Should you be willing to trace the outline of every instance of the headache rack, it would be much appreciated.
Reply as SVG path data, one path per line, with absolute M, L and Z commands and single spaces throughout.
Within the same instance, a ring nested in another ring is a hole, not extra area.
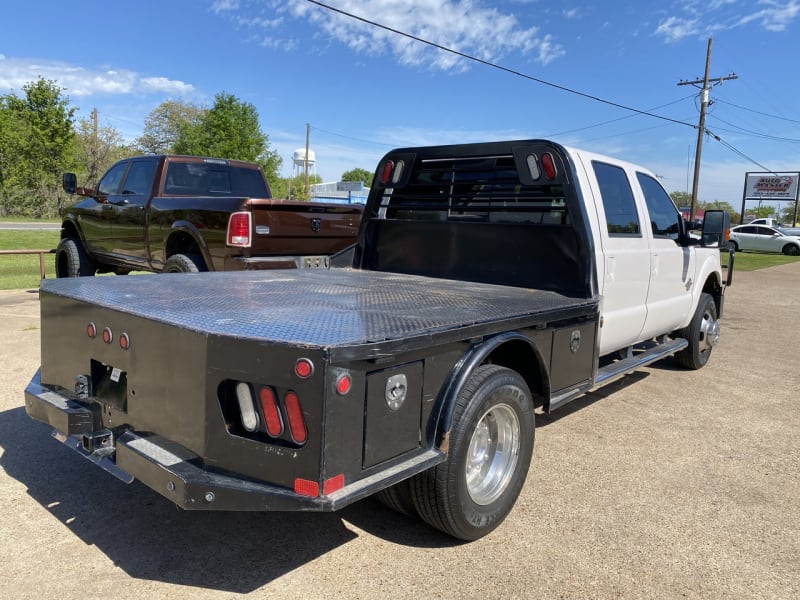
M 462 158 L 424 159 L 417 163 L 407 181 L 400 188 L 386 188 L 380 200 L 378 217 L 388 219 L 448 221 L 452 220 L 500 223 L 520 223 L 568 225 L 569 217 L 563 184 L 559 181 L 545 181 L 528 185 L 522 182 L 513 155 Z
M 380 163 L 367 212 L 363 250 L 358 266 L 367 269 L 556 291 L 576 297 L 590 297 L 592 293 L 592 259 L 585 223 L 565 152 L 555 144 L 541 141 L 528 141 L 510 144 L 496 143 L 397 150 L 388 154 Z

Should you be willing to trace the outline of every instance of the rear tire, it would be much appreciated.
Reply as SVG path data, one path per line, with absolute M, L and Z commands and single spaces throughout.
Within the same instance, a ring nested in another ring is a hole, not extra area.
M 410 516 L 416 516 L 416 510 L 414 505 L 409 479 L 397 483 L 376 493 L 375 498 L 387 507 L 402 514 Z
M 452 428 L 449 434 L 448 460 L 410 479 L 414 504 L 420 517 L 431 526 L 462 540 L 475 540 L 489 533 L 502 523 L 513 507 L 524 484 L 530 465 L 534 441 L 534 407 L 528 386 L 519 374 L 507 368 L 494 365 L 483 365 L 476 370 L 458 395 Z
M 82 244 L 79 240 L 72 238 L 65 238 L 60 241 L 56 250 L 55 267 L 57 277 L 61 278 L 87 276 L 91 276 L 95 274 L 96 266 L 94 262 L 85 251 Z
M 735 241 L 730 240 L 729 243 L 730 248 L 731 248 L 736 252 L 740 251 L 739 250 L 738 245 Z
M 720 336 L 716 305 L 712 297 L 706 293 L 702 293 L 700 297 L 696 311 L 688 327 L 677 332 L 678 337 L 685 337 L 689 343 L 688 347 L 676 354 L 675 358 L 680 365 L 688 369 L 696 370 L 702 368 L 709 360 L 713 347 L 718 344 Z
M 207 270 L 204 262 L 201 256 L 197 254 L 176 254 L 169 257 L 166 261 L 162 272 L 167 273 L 195 273 Z

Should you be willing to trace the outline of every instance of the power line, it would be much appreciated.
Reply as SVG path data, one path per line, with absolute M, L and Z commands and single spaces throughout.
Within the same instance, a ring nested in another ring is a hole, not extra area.
M 317 0 L 306 0 L 311 3 L 325 9 L 407 38 L 480 64 L 506 72 L 525 79 L 605 104 L 640 114 L 645 115 L 697 129 L 697 125 L 649 112 L 608 100 L 558 84 L 553 83 L 495 63 L 456 50 L 365 18 L 331 6 Z
M 707 134 L 738 155 L 767 171 L 771 171 L 733 146 L 708 130 L 704 126 L 704 120 L 698 125 L 675 119 L 625 105 L 538 78 L 516 70 L 453 49 L 439 44 L 331 6 L 317 0 L 307 0 L 308 2 L 327 10 L 372 26 L 407 38 L 423 44 L 460 57 L 519 77 L 528 80 L 608 105 L 669 122 L 690 127 L 698 131 L 698 146 L 702 146 L 702 135 Z M 716 84 L 728 79 L 733 79 L 737 77 L 733 74 L 729 76 L 710 80 Z M 694 84 L 700 82 L 681 82 L 677 85 Z M 705 87 L 708 85 L 708 74 L 706 73 Z M 693 200 L 696 195 L 696 189 L 693 193 Z M 699 168 L 698 160 L 695 168 Z
M 741 106 L 734 103 L 719 99 L 715 101 L 719 103 L 727 104 L 736 108 L 764 116 L 777 119 L 782 120 L 789 122 L 800 124 L 800 120 L 797 120 L 779 116 L 770 114 L 746 107 Z
M 775 141 L 780 141 L 794 143 L 800 143 L 800 139 L 775 136 L 747 129 L 732 123 L 712 114 L 711 117 L 736 129 L 734 130 L 727 130 L 733 133 L 739 133 L 749 135 L 763 139 L 767 139 Z

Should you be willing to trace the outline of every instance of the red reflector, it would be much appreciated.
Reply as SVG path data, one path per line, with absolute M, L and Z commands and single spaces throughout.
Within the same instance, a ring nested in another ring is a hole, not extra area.
M 328 495 L 333 493 L 343 488 L 345 483 L 344 474 L 341 474 L 329 479 L 324 482 L 323 491 L 323 495 Z
M 228 227 L 227 243 L 229 246 L 248 247 L 251 245 L 251 212 L 237 212 L 230 215 Z
M 557 171 L 555 163 L 553 157 L 550 153 L 545 153 L 541 155 L 541 160 L 545 175 L 547 179 L 551 180 L 555 178 Z
M 111 343 L 113 339 L 113 334 L 110 328 L 106 327 L 103 331 L 102 336 L 103 341 L 107 344 Z
M 124 350 L 128 350 L 130 346 L 130 339 L 127 333 L 123 333 L 120 337 L 119 343 L 120 347 Z
M 320 494 L 320 488 L 319 483 L 313 481 L 297 478 L 294 483 L 294 491 L 298 494 L 311 497 L 318 497 Z
M 390 181 L 391 175 L 394 168 L 394 162 L 390 160 L 385 163 L 381 177 L 381 183 L 386 184 Z
M 87 329 L 86 329 L 88 337 L 92 339 L 96 337 L 97 333 L 97 331 L 96 327 L 94 323 L 90 322 L 87 326 Z
M 295 365 L 295 373 L 299 378 L 304 379 L 308 378 L 313 374 L 314 370 L 314 366 L 310 359 L 302 358 L 298 359 Z
M 339 395 L 346 395 L 351 391 L 352 387 L 352 379 L 349 373 L 343 373 L 336 379 L 335 386 L 336 390 Z
M 267 432 L 271 437 L 275 438 L 281 435 L 283 431 L 283 425 L 280 413 L 278 408 L 276 395 L 272 388 L 268 387 L 263 387 L 260 392 L 260 399 L 262 410 L 264 416 Z
M 304 444 L 307 439 L 307 429 L 298 395 L 292 391 L 288 391 L 284 399 L 290 432 L 294 441 L 299 444 Z

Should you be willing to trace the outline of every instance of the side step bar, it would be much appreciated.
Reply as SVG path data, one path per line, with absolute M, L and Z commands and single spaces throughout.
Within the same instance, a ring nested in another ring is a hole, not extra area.
M 610 364 L 608 366 L 598 369 L 597 376 L 595 382 L 595 387 L 605 385 L 616 380 L 638 368 L 648 365 L 661 359 L 674 354 L 688 346 L 688 340 L 681 338 L 677 338 L 663 343 L 659 343 L 650 348 L 638 353 Z
M 551 398 L 548 412 L 560 407 L 579 396 L 591 390 L 611 383 L 640 368 L 672 355 L 688 347 L 688 341 L 682 337 L 657 343 L 636 353 L 631 353 L 626 357 L 599 369 L 593 385 L 588 388 L 582 386 L 562 393 Z

